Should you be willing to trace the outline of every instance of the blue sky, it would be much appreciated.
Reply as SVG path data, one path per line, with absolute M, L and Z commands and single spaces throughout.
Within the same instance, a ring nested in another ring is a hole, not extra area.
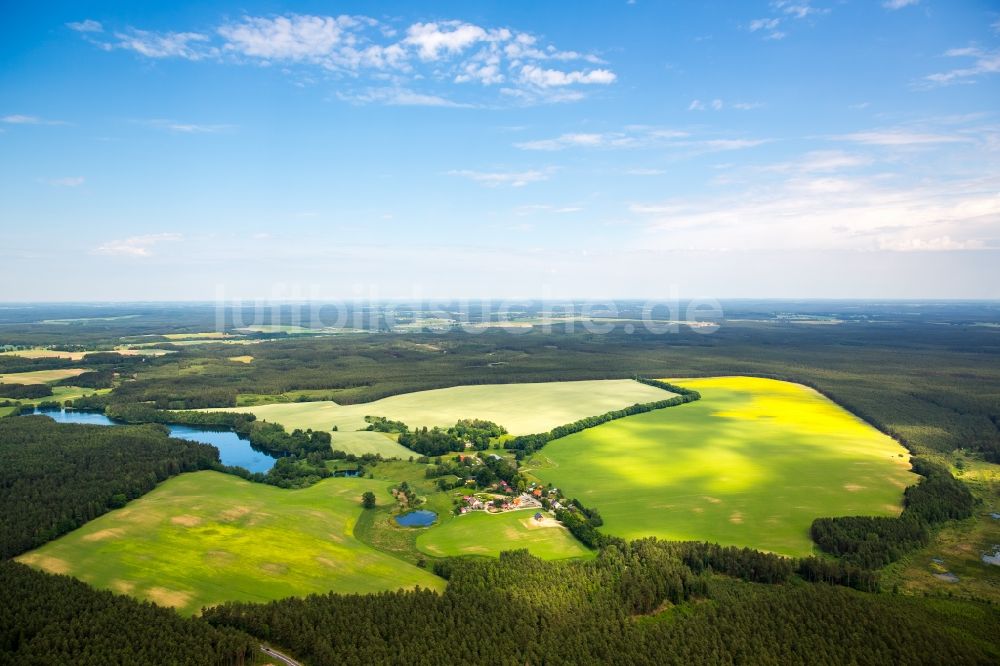
M 1000 298 L 1000 4 L 984 1 L 903 0 L 873 1 L 649 2 L 578 3 L 169 3 L 70 3 L 5 7 L 0 46 L 0 277 L 9 288 L 5 300 L 124 300 L 292 297 L 731 297 Z

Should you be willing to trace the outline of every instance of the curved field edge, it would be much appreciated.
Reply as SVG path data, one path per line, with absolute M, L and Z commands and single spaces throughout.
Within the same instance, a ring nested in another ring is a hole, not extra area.
M 428 572 L 371 548 L 353 536 L 354 525 L 361 513 L 360 495 L 369 488 L 386 486 L 385 482 L 348 478 L 328 479 L 303 490 L 287 490 L 248 482 L 230 475 L 206 471 L 186 474 L 170 479 L 124 508 L 105 514 L 71 533 L 19 557 L 20 561 L 45 571 L 72 575 L 95 586 L 170 606 L 187 615 L 224 601 L 239 600 L 258 602 L 322 592 L 366 593 L 413 587 L 443 589 L 445 582 Z
M 628 539 L 650 536 L 673 540 L 705 540 L 797 556 L 815 552 L 808 530 L 814 518 L 845 515 L 899 515 L 903 489 L 918 480 L 910 470 L 907 451 L 897 442 L 809 387 L 789 382 L 752 377 L 728 376 L 707 378 L 663 380 L 699 391 L 703 399 L 680 407 L 631 416 L 552 441 L 528 463 L 532 476 L 601 511 L 605 532 Z

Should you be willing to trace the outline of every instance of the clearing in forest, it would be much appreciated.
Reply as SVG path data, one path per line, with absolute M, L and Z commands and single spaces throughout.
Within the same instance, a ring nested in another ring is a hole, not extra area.
M 701 392 L 701 401 L 620 419 L 551 442 L 527 463 L 531 475 L 600 511 L 605 523 L 601 531 L 629 539 L 651 536 L 674 540 L 702 540 L 756 548 L 792 556 L 804 556 L 814 552 L 808 529 L 816 517 L 855 515 L 899 515 L 903 489 L 916 481 L 904 447 L 810 388 L 789 382 L 747 377 L 717 377 L 701 379 L 666 380 Z
M 263 601 L 323 592 L 364 593 L 415 587 L 443 589 L 445 582 L 426 571 L 371 548 L 353 537 L 353 527 L 361 512 L 361 494 L 372 488 L 386 493 L 387 482 L 348 478 L 328 479 L 303 490 L 286 490 L 215 472 L 205 471 L 176 476 L 122 509 L 111 512 L 58 539 L 19 557 L 20 561 L 48 571 L 73 575 L 95 586 L 171 606 L 186 615 L 227 600 Z

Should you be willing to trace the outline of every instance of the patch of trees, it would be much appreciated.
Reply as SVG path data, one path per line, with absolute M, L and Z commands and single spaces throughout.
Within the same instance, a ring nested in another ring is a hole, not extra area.
M 56 383 L 61 386 L 76 386 L 97 389 L 109 388 L 113 386 L 114 372 L 108 368 L 107 370 L 87 371 L 73 377 L 68 377 Z
M 638 403 L 622 409 L 610 411 L 600 415 L 584 418 L 569 424 L 559 426 L 548 432 L 515 437 L 505 442 L 504 447 L 515 451 L 519 460 L 529 456 L 549 442 L 620 418 L 684 404 L 700 399 L 700 393 L 657 380 L 636 378 L 642 383 L 679 394 L 669 399 L 645 403 Z
M 760 553 L 747 557 L 740 550 L 643 540 L 611 543 L 592 561 L 543 562 L 522 551 L 501 553 L 500 558 L 450 559 L 437 563 L 434 571 L 450 581 L 443 594 L 419 589 L 368 595 L 317 595 L 262 604 L 229 603 L 206 610 L 203 617 L 213 625 L 234 627 L 289 648 L 295 656 L 317 666 L 379 663 L 574 664 L 600 663 L 630 665 L 725 663 L 990 663 L 1000 657 L 994 638 L 999 612 L 986 604 L 941 601 L 932 606 L 922 599 L 868 594 L 824 584 L 754 584 L 713 575 L 716 566 L 741 572 L 749 580 L 772 578 L 779 583 L 790 575 L 787 564 L 762 572 L 774 558 Z M 686 562 L 704 562 L 697 571 Z
M 904 493 L 904 509 L 899 517 L 854 516 L 816 519 L 811 526 L 811 536 L 822 550 L 842 558 L 846 562 L 869 569 L 879 568 L 897 560 L 910 551 L 929 543 L 931 527 L 948 520 L 965 518 L 972 515 L 976 500 L 965 485 L 953 477 L 946 468 L 921 458 L 914 458 L 912 462 L 914 471 L 923 476 L 919 483 L 906 489 Z
M 11 561 L 2 561 L 0 565 L 0 588 L 3 592 L 3 602 L 0 606 L 0 663 L 21 664 L 73 664 L 79 666 L 103 666 L 107 664 L 148 664 L 237 666 L 254 662 L 256 641 L 244 633 L 225 627 L 215 627 L 199 619 L 184 619 L 172 610 L 93 588 L 70 577 L 49 575 Z
M 408 431 L 408 426 L 401 421 L 391 420 L 386 417 L 376 416 L 364 416 L 365 422 L 369 424 L 364 430 L 387 433 L 404 433 Z
M 365 416 L 365 421 L 369 424 L 365 430 L 399 434 L 399 443 L 424 456 L 434 457 L 465 450 L 467 444 L 477 450 L 485 450 L 489 448 L 492 439 L 499 437 L 507 432 L 505 428 L 493 422 L 479 419 L 461 419 L 453 426 L 445 430 L 439 427 L 429 428 L 425 426 L 411 431 L 405 423 L 378 416 Z
M 489 448 L 491 441 L 508 433 L 505 428 L 491 421 L 478 419 L 460 419 L 449 431 L 462 440 L 471 444 L 474 449 L 482 451 Z
M 429 429 L 425 426 L 414 430 L 401 433 L 398 440 L 399 444 L 419 454 L 431 457 L 442 456 L 448 453 L 462 451 L 466 448 L 464 441 L 455 434 L 438 427 Z
M 0 419 L 0 557 L 12 557 L 72 530 L 102 514 L 150 491 L 160 482 L 182 472 L 213 468 L 219 464 L 217 449 L 211 446 L 169 438 L 164 427 L 156 425 L 113 427 L 56 423 L 44 415 Z
M 45 384 L 34 384 L 0 383 L 0 397 L 19 399 L 35 399 L 53 395 L 51 387 Z

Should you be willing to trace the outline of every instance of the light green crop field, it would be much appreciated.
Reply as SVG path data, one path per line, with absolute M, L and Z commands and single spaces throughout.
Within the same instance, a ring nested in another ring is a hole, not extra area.
M 80 397 L 92 395 L 101 395 L 109 393 L 112 389 L 100 389 L 72 386 L 52 386 L 52 395 L 40 398 L 19 400 L 22 404 L 33 405 L 37 405 L 42 402 L 49 401 L 56 401 L 62 403 L 68 400 L 75 400 Z
M 557 426 L 635 404 L 662 400 L 671 396 L 669 392 L 630 380 L 594 380 L 590 381 L 555 382 L 462 386 L 402 394 L 367 403 L 342 406 L 330 401 L 271 404 L 236 408 L 229 411 L 253 412 L 259 419 L 280 423 L 290 430 L 297 428 L 329 431 L 336 424 L 341 432 L 365 429 L 365 415 L 382 416 L 402 421 L 410 426 L 447 427 L 464 418 L 479 418 L 493 421 L 505 427 L 513 434 L 527 434 L 547 431 Z
M 79 352 L 60 351 L 41 348 L 35 348 L 31 349 L 19 350 L 14 351 L 0 352 L 0 355 L 17 356 L 30 359 L 47 358 L 63 358 L 76 361 L 84 357 L 89 352 L 77 351 Z
M 416 541 L 417 548 L 427 554 L 438 557 L 468 555 L 497 556 L 503 550 L 527 549 L 534 555 L 543 559 L 560 559 L 576 557 L 590 557 L 594 554 L 574 538 L 569 531 L 550 515 L 544 514 L 540 521 L 534 518 L 535 510 L 519 510 L 496 514 L 475 512 L 459 516 L 448 516 L 441 518 L 444 522 L 420 534 Z
M 899 444 L 808 387 L 774 380 L 743 377 L 721 377 L 670 381 L 702 392 L 700 401 L 620 419 L 551 442 L 528 462 L 529 474 L 600 511 L 605 523 L 602 531 L 628 539 L 651 536 L 674 540 L 700 540 L 751 547 L 791 556 L 803 556 L 814 552 L 808 529 L 816 517 L 855 515 L 899 515 L 903 489 L 918 479 L 909 470 L 908 454 Z
M 17 373 L 12 373 L 0 375 L 0 383 L 17 384 L 41 384 L 59 381 L 68 378 L 77 376 L 87 371 L 81 368 L 69 368 L 67 369 L 41 370 Z
M 361 513 L 360 496 L 370 488 L 385 493 L 386 482 L 348 478 L 328 479 L 304 490 L 284 490 L 207 470 L 174 477 L 125 507 L 101 516 L 77 530 L 18 558 L 27 564 L 54 573 L 70 574 L 93 585 L 173 607 L 186 616 L 227 600 L 264 601 L 321 592 L 367 593 L 415 586 L 443 590 L 444 582 L 426 571 L 373 549 L 353 537 L 354 525 Z
M 386 458 L 398 457 L 404 459 L 420 455 L 397 443 L 395 436 L 385 433 L 366 431 L 340 431 L 331 433 L 332 439 L 331 445 L 334 450 L 341 450 L 349 454 L 362 455 L 366 453 L 379 454 Z

